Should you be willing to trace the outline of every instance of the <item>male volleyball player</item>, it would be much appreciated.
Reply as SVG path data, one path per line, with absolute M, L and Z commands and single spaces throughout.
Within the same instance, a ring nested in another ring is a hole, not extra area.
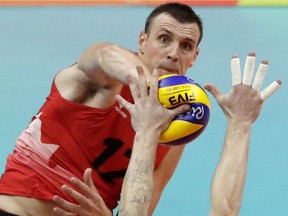
M 70 181 L 71 176 L 80 179 L 86 168 L 91 168 L 93 181 L 88 182 L 89 178 L 85 177 L 89 186 L 96 184 L 98 204 L 92 206 L 99 216 L 99 208 L 102 215 L 111 215 L 112 209 L 116 206 L 119 199 L 123 180 L 130 158 L 135 134 L 130 122 L 130 116 L 115 99 L 115 95 L 119 95 L 129 102 L 134 101 L 127 86 L 127 74 L 136 84 L 139 77 L 135 68 L 141 66 L 149 82 L 151 78 L 151 74 L 154 69 L 158 70 L 159 75 L 174 73 L 184 75 L 188 68 L 192 66 L 199 52 L 198 46 L 202 37 L 202 24 L 200 19 L 188 6 L 180 4 L 166 4 L 155 9 L 147 19 L 145 31 L 141 33 L 139 40 L 139 51 L 137 55 L 114 44 L 96 44 L 84 52 L 77 63 L 57 74 L 53 82 L 51 92 L 42 108 L 19 138 L 14 152 L 8 157 L 6 169 L 0 180 L 0 208 L 8 212 L 19 215 L 53 215 L 53 209 L 58 206 L 51 200 L 54 194 L 64 198 L 81 208 L 75 200 L 61 191 L 62 183 L 75 188 Z M 157 146 L 153 176 L 153 192 L 147 215 L 152 214 L 160 198 L 162 192 L 173 173 L 184 149 L 184 146 L 170 148 Z M 242 119 L 245 112 L 250 108 L 243 98 L 243 92 L 234 91 L 226 96 L 221 95 L 213 85 L 207 85 L 210 90 L 233 123 L 235 119 Z M 250 131 L 246 124 L 228 124 L 228 131 L 234 131 L 246 129 L 238 134 L 237 141 L 246 143 Z M 232 142 L 236 138 L 226 134 L 226 143 Z M 250 99 L 254 99 L 255 92 L 249 88 L 245 94 L 252 92 Z M 263 102 L 259 98 L 252 104 L 260 106 Z M 244 105 L 239 107 L 239 101 Z
M 147 20 L 145 31 L 141 33 L 139 40 L 139 50 L 137 54 L 113 44 L 101 43 L 94 45 L 86 50 L 81 56 L 78 62 L 58 73 L 53 81 L 51 91 L 45 103 L 34 117 L 29 125 L 18 138 L 14 152 L 8 157 L 6 169 L 0 180 L 0 208 L 8 212 L 20 215 L 53 215 L 53 209 L 55 205 L 52 199 L 55 194 L 74 202 L 70 197 L 65 195 L 60 189 L 62 184 L 72 185 L 69 181 L 71 177 L 81 178 L 86 168 L 92 168 L 93 181 L 96 187 L 110 212 L 117 206 L 124 176 L 129 162 L 135 133 L 132 128 L 129 114 L 115 99 L 115 95 L 119 94 L 131 102 L 132 98 L 125 77 L 129 74 L 133 80 L 138 80 L 136 66 L 142 66 L 149 82 L 153 70 L 158 69 L 160 75 L 172 73 L 184 75 L 193 64 L 199 52 L 198 46 L 202 36 L 202 23 L 200 19 L 189 6 L 180 4 L 168 4 L 159 7 L 151 13 Z M 152 214 L 167 183 L 173 174 L 185 146 L 171 148 L 158 145 L 155 163 L 153 195 L 148 214 Z

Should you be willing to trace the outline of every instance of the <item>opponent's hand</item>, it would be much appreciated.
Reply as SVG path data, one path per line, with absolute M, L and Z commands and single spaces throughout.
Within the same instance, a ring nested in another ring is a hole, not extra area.
M 158 96 L 158 73 L 155 69 L 153 73 L 150 86 L 148 86 L 144 72 L 142 67 L 137 67 L 139 77 L 139 81 L 138 83 L 134 81 L 128 76 L 127 78 L 132 96 L 134 100 L 134 104 L 129 102 L 119 95 L 116 96 L 116 100 L 127 109 L 131 116 L 132 127 L 136 132 L 144 129 L 153 130 L 160 129 L 161 132 L 164 132 L 168 127 L 170 123 L 177 115 L 181 114 L 190 110 L 190 105 L 183 105 L 178 107 L 174 109 L 167 109 L 163 107 L 159 101 Z
M 93 182 L 92 177 L 92 170 L 89 168 L 85 170 L 83 177 L 83 181 L 80 180 L 73 177 L 71 179 L 72 183 L 79 192 L 71 188 L 64 184 L 61 189 L 67 194 L 77 201 L 80 204 L 78 205 L 70 202 L 58 196 L 53 197 L 54 202 L 60 207 L 55 207 L 54 210 L 55 215 L 60 216 L 76 216 L 74 215 L 81 216 L 112 216 L 112 212 L 105 204 L 102 198 L 98 192 Z
M 217 87 L 212 84 L 207 84 L 204 86 L 215 98 L 217 102 L 224 112 L 228 119 L 237 122 L 247 122 L 252 124 L 257 118 L 259 116 L 262 105 L 265 100 L 278 90 L 281 84 L 280 80 L 275 81 L 270 85 L 264 89 L 265 90 L 260 91 L 261 86 L 265 77 L 268 66 L 268 60 L 263 60 L 259 66 L 258 70 L 253 81 L 253 75 L 255 63 L 255 58 L 256 54 L 254 52 L 250 52 L 247 56 L 243 75 L 243 80 L 241 76 L 240 61 L 238 55 L 233 55 L 231 61 L 232 85 L 232 90 L 226 95 L 222 93 Z

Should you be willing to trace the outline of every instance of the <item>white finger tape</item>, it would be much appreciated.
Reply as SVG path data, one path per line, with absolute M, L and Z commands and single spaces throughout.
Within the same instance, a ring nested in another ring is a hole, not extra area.
M 250 85 L 252 84 L 253 74 L 255 62 L 255 57 L 253 56 L 247 56 L 245 65 L 244 69 L 243 80 L 243 84 L 246 85 Z
M 277 91 L 280 86 L 278 82 L 275 81 L 272 83 L 262 91 L 261 90 L 260 95 L 262 98 L 264 100 L 271 96 L 273 93 Z
M 262 62 L 259 66 L 258 70 L 256 74 L 253 82 L 252 87 L 253 88 L 258 91 L 259 91 L 260 88 L 262 84 L 266 74 L 268 67 L 268 65 L 266 64 L 262 64 Z
M 232 83 L 233 87 L 235 85 L 241 84 L 242 80 L 241 73 L 240 63 L 240 59 L 238 58 L 232 58 L 231 61 L 231 71 L 232 79 Z

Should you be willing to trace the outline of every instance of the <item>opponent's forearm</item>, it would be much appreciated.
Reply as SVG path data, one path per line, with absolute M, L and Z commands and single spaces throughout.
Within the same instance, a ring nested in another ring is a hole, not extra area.
M 153 193 L 153 174 L 155 157 L 157 144 L 159 135 L 156 132 L 156 136 L 152 130 L 151 133 L 153 135 L 147 134 L 136 134 L 132 153 L 129 165 L 125 175 L 124 182 L 122 188 L 120 204 L 119 216 L 134 215 L 140 216 L 144 216 L 148 215 L 148 209 Z
M 211 194 L 211 207 L 210 216 L 235 216 L 238 214 L 241 204 L 242 196 L 244 188 L 246 176 L 247 168 L 249 145 L 250 140 L 251 124 L 249 123 L 245 124 L 241 123 L 234 123 L 230 121 L 228 124 L 226 136 L 222 154 L 217 168 L 215 174 L 212 185 Z
M 178 146 L 174 146 L 170 148 L 168 152 L 163 159 L 158 167 L 154 171 L 154 176 L 153 183 L 154 181 L 153 195 L 149 206 L 148 213 L 149 216 L 152 216 L 156 208 L 164 190 L 174 173 L 183 153 L 185 148 L 185 145 L 180 145 Z

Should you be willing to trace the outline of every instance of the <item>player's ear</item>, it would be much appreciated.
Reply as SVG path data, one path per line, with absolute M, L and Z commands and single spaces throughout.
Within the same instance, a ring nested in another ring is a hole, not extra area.
M 190 67 L 192 67 L 198 56 L 200 51 L 200 49 L 198 46 L 195 51 L 195 53 L 194 57 L 191 62 L 190 65 Z
M 139 52 L 143 54 L 145 49 L 146 39 L 147 39 L 147 35 L 146 33 L 142 31 L 139 36 L 139 42 L 138 40 L 139 46 Z

